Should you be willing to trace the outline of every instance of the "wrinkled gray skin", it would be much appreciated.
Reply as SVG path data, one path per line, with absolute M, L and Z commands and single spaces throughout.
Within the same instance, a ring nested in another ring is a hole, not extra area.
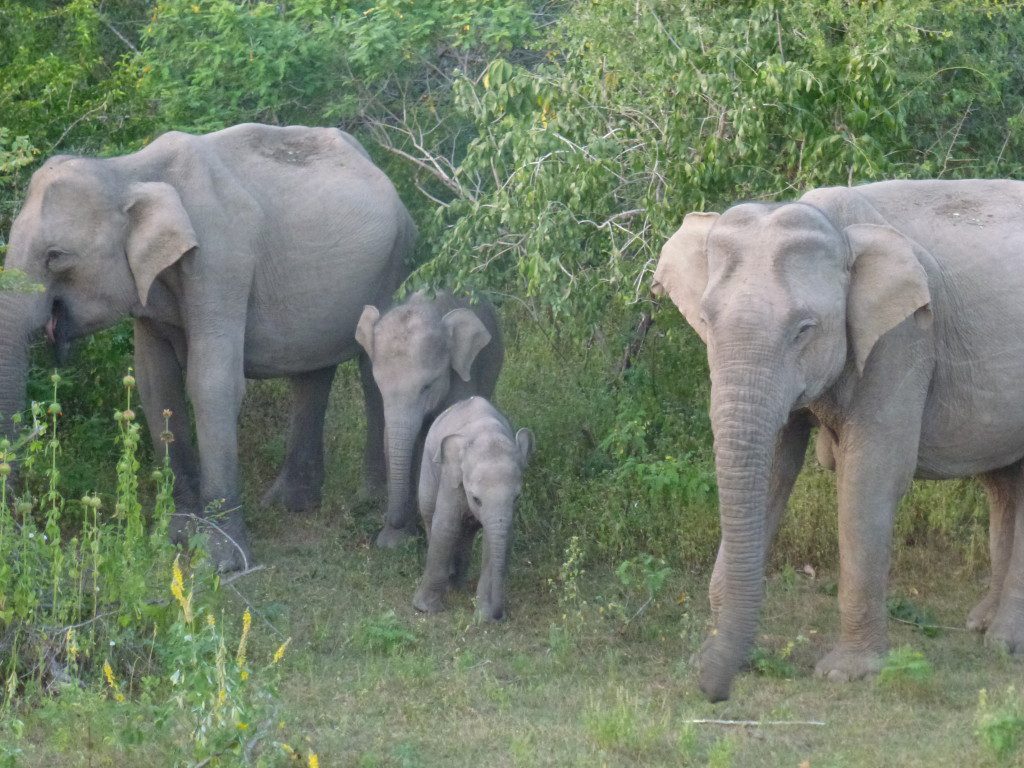
M 801 465 L 813 420 L 821 425 L 817 456 L 837 473 L 840 538 L 840 635 L 836 647 L 817 664 L 817 674 L 832 680 L 853 680 L 877 671 L 887 647 L 885 600 L 895 508 L 914 476 L 934 479 L 979 476 L 989 495 L 992 573 L 990 592 L 971 612 L 967 625 L 1013 653 L 1024 650 L 1024 300 L 1024 182 L 969 180 L 965 181 L 899 181 L 810 191 L 794 204 L 740 204 L 721 214 L 690 214 L 663 250 L 655 278 L 707 344 L 712 383 L 711 407 L 723 537 L 709 592 L 717 625 L 701 652 L 700 687 L 711 700 L 724 699 L 754 640 L 762 598 L 765 556 Z
M 424 438 L 433 419 L 448 406 L 473 395 L 492 396 L 503 362 L 504 349 L 494 308 L 489 302 L 480 301 L 475 304 L 442 291 L 432 298 L 420 291 L 382 316 L 376 306 L 366 306 L 359 321 L 356 337 L 371 360 L 373 376 L 383 399 L 388 480 L 388 500 L 383 529 L 376 538 L 378 546 L 391 548 L 416 535 L 416 527 L 413 495 Z
M 483 397 L 474 397 L 455 404 L 438 417 L 427 434 L 419 478 L 418 499 L 421 516 L 428 535 L 428 552 L 424 573 L 412 603 L 417 610 L 432 613 L 443 610 L 443 598 L 449 588 L 464 588 L 474 540 L 482 527 L 484 543 L 481 572 L 477 588 L 477 614 L 485 620 L 497 621 L 505 618 L 505 590 L 515 502 L 521 491 L 522 479 L 534 442 L 532 431 L 524 428 L 514 434 L 506 418 Z
M 323 473 L 323 418 L 336 365 L 362 353 L 355 339 L 356 323 L 366 302 L 385 304 L 407 273 L 403 260 L 414 244 L 416 229 L 393 187 L 354 138 L 334 129 L 249 125 L 200 136 L 168 132 L 135 154 L 105 159 L 54 156 L 33 175 L 23 207 L 12 227 L 6 262 L 45 286 L 42 295 L 0 296 L 0 414 L 9 433 L 9 417 L 24 406 L 29 340 L 44 327 L 62 359 L 71 341 L 109 326 L 129 314 L 135 321 L 135 366 L 143 408 L 157 448 L 165 409 L 174 412 L 169 426 L 178 439 L 170 446 L 178 514 L 172 526 L 177 540 L 185 534 L 185 522 L 219 500 L 228 512 L 210 536 L 211 552 L 221 570 L 245 568 L 251 561 L 239 500 L 237 420 L 246 378 L 287 377 L 292 382 L 293 404 L 286 462 L 267 498 L 297 510 L 318 504 Z M 383 484 L 382 407 L 365 360 L 362 365 L 369 429 L 366 462 L 369 483 Z M 195 412 L 197 450 L 192 444 L 186 396 Z

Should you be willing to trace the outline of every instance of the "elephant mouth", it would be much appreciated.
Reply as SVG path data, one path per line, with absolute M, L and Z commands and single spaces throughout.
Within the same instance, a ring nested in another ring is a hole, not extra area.
M 59 299 L 55 299 L 53 303 L 49 317 L 45 325 L 45 332 L 48 342 L 53 346 L 57 365 L 62 366 L 66 364 L 70 354 L 72 336 L 71 331 L 72 322 L 66 304 Z

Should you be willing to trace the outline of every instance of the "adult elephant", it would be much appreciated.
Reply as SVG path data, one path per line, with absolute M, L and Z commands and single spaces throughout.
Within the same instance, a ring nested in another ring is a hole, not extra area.
M 655 278 L 707 344 L 712 383 L 711 406 L 723 537 L 710 591 L 717 627 L 702 649 L 699 683 L 710 700 L 724 699 L 754 640 L 762 598 L 765 555 L 802 463 L 813 418 L 825 435 L 818 454 L 837 471 L 840 536 L 840 635 L 836 647 L 817 664 L 817 674 L 836 680 L 854 680 L 878 670 L 887 645 L 885 598 L 894 512 L 912 478 L 980 477 L 990 497 L 992 580 L 988 596 L 972 611 L 968 624 L 1011 652 L 1024 651 L 1024 353 L 1024 182 L 991 180 L 897 181 L 811 191 L 792 204 L 739 204 L 722 214 L 692 213 L 664 247 Z
M 287 377 L 292 382 L 293 404 L 286 462 L 268 497 L 296 510 L 318 503 L 323 472 L 323 418 L 337 363 L 360 355 L 369 431 L 365 461 L 369 483 L 384 486 L 382 407 L 368 363 L 355 340 L 356 323 L 366 302 L 386 304 L 407 273 L 404 261 L 415 242 L 416 228 L 391 183 L 352 136 L 333 129 L 243 124 L 204 136 L 167 132 L 138 153 L 105 159 L 61 156 L 49 159 L 33 176 L 23 206 L 12 227 L 6 265 L 21 270 L 46 288 L 40 295 L 3 296 L 0 302 L 0 411 L 10 432 L 10 415 L 23 408 L 30 337 L 43 328 L 63 359 L 72 340 L 110 326 L 128 314 L 134 318 L 135 362 L 141 398 L 153 438 L 158 442 L 165 408 L 171 410 L 171 430 L 180 438 L 171 446 L 177 508 L 173 531 L 180 540 L 186 519 L 200 518 L 212 503 L 226 512 L 210 531 L 211 553 L 221 571 L 245 568 L 251 560 L 239 499 L 237 420 L 247 378 Z M 186 394 L 194 412 L 198 453 L 192 445 Z

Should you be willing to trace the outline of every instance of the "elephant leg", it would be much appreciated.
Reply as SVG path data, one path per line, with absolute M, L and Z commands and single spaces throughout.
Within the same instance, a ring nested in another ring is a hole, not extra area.
M 766 555 L 770 550 L 797 477 L 803 466 L 812 423 L 806 412 L 799 412 L 792 415 L 780 432 L 776 443 L 772 465 L 766 525 L 765 551 Z M 720 547 L 710 582 L 709 595 L 712 612 L 715 618 L 725 598 L 725 561 L 721 545 Z
M 190 344 L 187 379 L 187 389 L 194 409 L 200 462 L 200 498 L 204 506 L 204 522 L 202 529 L 208 536 L 209 553 L 217 568 L 223 572 L 250 568 L 252 561 L 242 510 L 238 462 L 237 420 L 245 390 L 242 352 L 243 348 L 242 327 L 236 337 L 229 334 L 200 338 Z
M 1024 491 L 1020 484 L 1021 478 L 1019 473 L 1016 500 L 1012 516 L 1008 514 L 1004 522 L 1004 531 L 1002 547 L 1008 549 L 1009 556 L 1006 564 L 997 608 L 986 633 L 986 642 L 1004 649 L 1013 654 L 1024 654 Z M 996 555 L 993 549 L 993 580 L 995 576 Z
M 372 375 L 372 363 L 366 353 L 360 353 L 358 360 L 360 379 L 363 393 L 367 431 L 363 462 L 364 466 L 364 476 L 361 496 L 370 499 L 382 498 L 386 495 L 387 483 L 387 474 L 384 441 L 384 411 L 381 393 Z
M 839 584 L 840 635 L 837 646 L 817 664 L 816 675 L 835 681 L 855 680 L 877 672 L 888 649 L 886 594 L 891 555 L 893 521 L 898 503 L 910 485 L 916 467 L 922 403 L 905 403 L 904 408 L 916 414 L 916 424 L 907 424 L 908 418 L 885 413 L 884 406 L 876 419 L 848 422 L 840 437 L 836 459 L 839 508 L 840 579 Z
M 279 503 L 292 512 L 308 511 L 320 505 L 324 471 L 324 421 L 332 384 L 336 373 L 336 365 L 291 377 L 292 403 L 290 425 L 285 462 L 277 478 L 262 499 L 263 506 Z
M 429 613 L 435 613 L 443 610 L 443 598 L 448 588 L 453 559 L 462 530 L 461 517 L 461 506 L 453 489 L 442 489 L 438 497 L 432 522 L 425 568 L 422 578 L 413 600 L 413 605 L 416 610 Z
M 1018 507 L 1024 502 L 1021 464 L 1017 463 L 1008 467 L 983 475 L 979 478 L 987 494 L 989 507 L 989 529 L 991 572 L 990 585 L 987 595 L 968 613 L 967 628 L 976 631 L 984 631 L 989 628 L 998 608 L 1005 579 L 1008 571 L 1014 540 L 1014 529 Z
M 479 526 L 464 524 L 456 545 L 453 557 L 453 563 L 449 581 L 451 589 L 464 590 L 467 584 L 468 571 L 471 559 L 474 542 L 479 530 Z
M 134 324 L 134 362 L 140 396 L 157 459 L 161 460 L 167 450 L 174 479 L 174 491 L 175 513 L 169 525 L 170 538 L 177 544 L 187 544 L 189 520 L 195 519 L 201 512 L 199 497 L 199 462 L 192 440 L 192 432 L 184 389 L 183 371 L 171 343 L 159 334 L 146 321 L 136 320 Z M 165 411 L 171 411 L 166 423 L 172 439 L 169 443 L 164 441 Z

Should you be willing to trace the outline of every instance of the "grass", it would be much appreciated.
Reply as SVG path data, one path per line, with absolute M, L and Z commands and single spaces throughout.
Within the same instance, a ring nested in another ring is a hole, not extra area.
M 425 560 L 424 543 L 387 553 L 372 546 L 382 510 L 357 500 L 362 411 L 355 371 L 348 365 L 339 376 L 328 420 L 328 479 L 323 507 L 315 514 L 295 516 L 255 505 L 282 458 L 288 388 L 275 381 L 251 385 L 242 417 L 243 458 L 255 555 L 266 568 L 221 588 L 222 615 L 254 614 L 249 655 L 267 659 L 285 638 L 293 638 L 280 668 L 279 709 L 295 751 L 316 751 L 321 766 L 744 766 L 870 766 L 1019 765 L 1017 705 L 1003 693 L 1021 674 L 1021 663 L 990 650 L 972 633 L 945 630 L 931 637 L 914 624 L 890 623 L 892 647 L 902 650 L 890 663 L 895 679 L 831 686 L 813 678 L 814 664 L 829 648 L 837 633 L 834 491 L 831 476 L 810 466 L 799 483 L 768 577 L 768 596 L 757 642 L 759 666 L 738 678 L 731 701 L 711 705 L 696 690 L 693 661 L 708 627 L 707 580 L 716 537 L 713 520 L 697 502 L 680 516 L 688 524 L 709 527 L 660 544 L 637 529 L 606 530 L 603 504 L 620 507 L 624 494 L 595 463 L 605 460 L 586 433 L 605 434 L 616 408 L 590 413 L 592 401 L 621 405 L 624 396 L 601 384 L 580 397 L 570 377 L 595 379 L 607 362 L 596 353 L 578 352 L 557 384 L 541 384 L 528 397 L 521 392 L 532 372 L 555 363 L 556 347 L 525 350 L 513 326 L 501 401 L 516 425 L 527 424 L 539 432 L 541 450 L 528 476 L 508 590 L 509 621 L 495 626 L 475 621 L 470 591 L 452 596 L 449 611 L 428 618 L 413 611 L 410 601 Z M 139 720 L 132 706 L 86 690 L 63 695 L 0 726 L 0 766 L 176 765 L 168 735 Z M 948 535 L 926 535 L 928 515 L 963 503 L 974 521 L 977 496 L 973 486 L 928 484 L 918 487 L 903 507 L 891 589 L 897 604 L 944 626 L 960 626 L 985 587 L 972 546 L 952 546 Z M 823 720 L 826 726 L 736 727 L 693 723 L 696 719 Z M 606 610 L 610 599 L 641 606 L 652 589 L 655 597 L 624 632 L 621 614 Z M 629 557 L 637 573 L 659 578 L 656 589 L 624 583 L 621 563 Z M 566 578 L 565 549 L 571 533 L 579 533 L 580 548 Z M 671 498 L 651 505 L 648 514 L 664 516 L 678 502 Z M 603 532 L 614 538 L 614 548 L 593 540 Z M 665 573 L 647 551 L 671 565 Z M 979 710 L 982 688 L 992 703 Z M 923 657 L 932 671 L 917 677 Z

